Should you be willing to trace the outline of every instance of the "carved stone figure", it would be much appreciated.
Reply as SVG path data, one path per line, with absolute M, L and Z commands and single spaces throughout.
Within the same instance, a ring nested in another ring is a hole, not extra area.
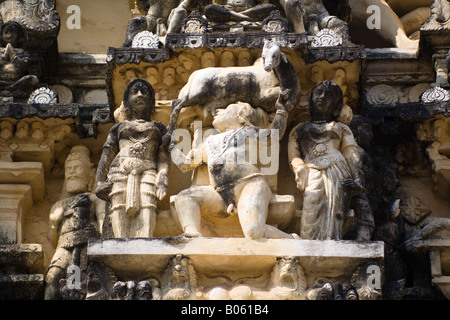
M 189 258 L 178 254 L 169 261 L 168 266 L 163 275 L 162 278 L 161 292 L 163 300 L 190 300 L 195 299 L 195 291 L 197 288 L 197 279 L 195 271 Z
M 169 167 L 167 150 L 161 147 L 162 138 L 166 131 L 166 127 L 162 124 L 151 120 L 151 115 L 155 113 L 155 96 L 152 86 L 144 79 L 135 79 L 129 83 L 124 93 L 123 102 L 126 120 L 113 126 L 103 147 L 103 152 L 98 165 L 95 191 L 98 197 L 111 203 L 111 220 L 113 232 L 116 238 L 140 237 L 153 237 L 156 220 L 156 201 L 165 198 L 168 180 L 167 176 Z
M 390 6 L 396 4 L 391 2 L 400 2 L 398 1 L 372 0 L 348 0 L 351 7 L 353 23 L 356 26 L 362 26 L 366 27 L 367 23 L 368 15 L 367 11 L 369 7 L 375 5 L 380 11 L 380 16 L 383 19 L 382 28 L 374 28 L 372 32 L 375 32 L 393 46 L 400 48 L 417 48 L 419 41 L 408 38 L 401 20 Z M 401 2 L 399 6 L 404 7 L 411 7 L 412 10 L 419 7 L 425 7 L 429 6 L 430 2 L 429 0 L 421 0 L 419 1 Z
M 192 73 L 187 83 L 180 92 L 178 98 L 172 105 L 173 110 L 168 128 L 169 134 L 174 130 L 181 109 L 197 105 L 201 105 L 205 112 L 214 115 L 216 109 L 225 107 L 238 101 L 249 103 L 254 108 L 260 107 L 267 112 L 274 112 L 276 102 L 282 90 L 288 93 L 287 107 L 289 112 L 299 104 L 301 92 L 300 85 L 295 69 L 282 52 L 278 44 L 266 41 L 263 50 L 261 59 L 257 60 L 252 66 L 241 67 L 209 68 L 199 70 Z
M 446 0 L 433 0 L 431 3 L 431 15 L 428 19 L 424 25 L 427 28 L 431 29 L 435 29 L 448 28 L 450 21 L 450 1 Z
M 127 47 L 131 46 L 134 37 L 140 32 L 145 31 L 149 31 L 159 36 L 164 36 L 168 31 L 173 32 L 174 27 L 172 27 L 168 30 L 167 25 L 168 19 L 172 12 L 172 9 L 179 7 L 177 12 L 172 14 L 171 19 L 178 19 L 173 25 L 181 26 L 181 20 L 187 16 L 186 11 L 183 16 L 183 11 L 191 1 L 186 1 L 172 0 L 163 1 L 157 0 L 141 0 L 137 2 L 139 11 L 146 12 L 146 16 L 139 16 L 131 19 L 129 22 L 127 27 L 126 40 L 123 46 Z
M 65 178 L 64 189 L 66 193 L 63 199 L 55 203 L 50 211 L 51 231 L 50 237 L 56 249 L 51 262 L 47 270 L 46 277 L 45 299 L 50 300 L 57 299 L 61 299 L 60 290 L 60 280 L 65 278 L 67 273 L 67 268 L 71 266 L 76 266 L 80 268 L 82 275 L 86 276 L 87 264 L 87 243 L 89 238 L 97 238 L 102 232 L 102 228 L 105 212 L 105 203 L 96 197 L 90 190 L 93 179 L 91 170 L 92 166 L 89 156 L 89 150 L 83 146 L 75 146 L 72 149 L 65 163 Z
M 210 185 L 192 187 L 181 192 L 171 199 L 172 212 L 179 220 L 186 237 L 201 237 L 201 219 L 211 217 L 227 217 L 237 212 L 244 236 L 251 239 L 268 238 L 292 238 L 294 237 L 266 223 L 272 191 L 263 174 L 264 170 L 261 166 L 261 159 L 253 160 L 245 159 L 245 150 L 258 152 L 258 134 L 261 142 L 263 137 L 270 140 L 272 144 L 278 143 L 285 133 L 288 114 L 286 110 L 286 102 L 281 94 L 276 104 L 277 112 L 269 130 L 264 128 L 268 122 L 268 116 L 262 109 L 253 107 L 245 103 L 230 104 L 226 109 L 218 109 L 212 125 L 217 130 L 207 138 L 205 142 L 193 149 L 186 155 L 176 146 L 172 151 L 172 160 L 183 173 L 195 169 L 204 163 L 208 164 L 209 180 Z M 279 133 L 274 137 L 273 132 Z
M 274 299 L 291 300 L 303 299 L 307 286 L 306 279 L 304 271 L 296 257 L 284 257 L 282 258 L 277 258 L 277 262 L 272 272 L 271 279 L 269 286 L 271 292 L 274 296 Z
M 320 31 L 324 29 L 328 29 L 334 31 L 341 39 L 341 44 L 347 44 L 350 42 L 347 24 L 343 21 L 337 17 L 329 14 L 322 2 L 322 0 L 299 0 L 300 5 L 304 13 L 303 17 L 305 24 L 305 28 L 308 34 L 312 36 L 316 36 Z
M 343 102 L 342 92 L 339 86 L 327 80 L 316 85 L 311 92 L 309 107 L 312 121 L 298 124 L 291 132 L 289 142 L 289 160 L 294 172 L 298 189 L 303 193 L 303 203 L 300 234 L 300 238 L 323 240 L 327 239 L 338 240 L 344 239 L 344 223 L 348 215 L 352 199 L 363 192 L 364 182 L 364 177 L 360 158 L 362 154 L 349 127 L 336 120 L 342 110 Z M 369 229 L 373 224 L 373 217 L 368 216 L 359 218 L 366 223 Z
M 58 14 L 55 10 L 55 0 L 5 0 L 0 5 L 0 24 L 11 22 L 15 22 L 21 24 L 26 31 L 29 37 L 29 46 L 35 51 L 40 51 L 48 49 L 55 44 L 55 41 L 60 29 L 60 18 Z
M 276 10 L 276 6 L 268 3 L 266 0 L 261 1 L 251 0 L 213 0 L 212 3 L 205 8 L 205 15 L 209 21 L 223 23 L 230 22 L 253 21 L 251 22 L 257 21 L 262 22 L 272 11 Z
M 29 75 L 29 69 L 31 65 L 31 57 L 29 53 L 24 50 L 27 46 L 27 36 L 23 27 L 17 22 L 10 21 L 2 25 L 0 29 L 0 47 L 0 87 L 11 89 L 28 90 L 30 92 L 39 81 L 37 77 L 33 75 Z

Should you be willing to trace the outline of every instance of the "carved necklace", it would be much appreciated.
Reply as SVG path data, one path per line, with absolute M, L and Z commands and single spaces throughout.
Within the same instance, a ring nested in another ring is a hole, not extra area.
M 307 136 L 310 140 L 316 144 L 313 150 L 312 150 L 314 157 L 319 157 L 324 155 L 327 153 L 328 147 L 326 143 L 330 140 L 331 134 L 331 130 L 327 130 L 326 125 L 326 121 L 314 121 L 307 129 Z
M 130 151 L 137 156 L 143 156 L 147 149 L 147 148 L 144 144 L 150 140 L 151 138 L 150 132 L 148 132 L 147 135 L 142 138 L 141 137 L 137 138 L 133 136 L 133 134 L 130 135 L 129 138 L 134 144 L 130 147 Z M 137 129 L 143 129 L 143 126 L 139 125 Z M 143 123 L 142 121 L 138 121 L 139 124 Z

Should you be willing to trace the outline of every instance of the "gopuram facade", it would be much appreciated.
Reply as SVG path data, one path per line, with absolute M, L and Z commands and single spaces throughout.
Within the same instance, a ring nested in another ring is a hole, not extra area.
M 112 0 L 3 0 L 0 9 L 0 300 L 408 300 L 413 299 L 444 300 L 450 298 L 450 1 L 444 0 Z

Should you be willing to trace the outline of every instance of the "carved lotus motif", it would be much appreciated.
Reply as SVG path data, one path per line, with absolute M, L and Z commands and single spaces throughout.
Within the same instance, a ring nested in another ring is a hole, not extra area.
M 59 101 L 58 100 L 57 94 L 48 88 L 44 87 L 35 90 L 30 96 L 28 102 L 28 104 L 55 104 Z
M 421 98 L 422 102 L 426 103 L 439 102 L 443 102 L 448 101 L 450 100 L 450 96 L 449 91 L 444 89 L 440 87 L 433 87 L 423 93 Z
M 341 41 L 338 36 L 335 32 L 329 29 L 323 29 L 315 36 L 311 45 L 313 47 L 326 47 L 337 46 L 341 45 Z
M 156 35 L 151 32 L 147 31 L 143 31 L 139 33 L 133 38 L 132 47 L 135 48 L 150 48 L 157 49 L 159 46 L 159 39 Z
M 398 103 L 399 99 L 399 97 L 398 93 L 395 89 L 390 86 L 382 84 L 373 87 L 368 90 L 367 95 L 367 99 L 370 104 L 393 104 Z

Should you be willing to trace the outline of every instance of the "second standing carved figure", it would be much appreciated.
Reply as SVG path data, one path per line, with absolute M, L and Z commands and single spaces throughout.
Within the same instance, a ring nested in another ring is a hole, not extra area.
M 114 237 L 121 238 L 152 237 L 155 229 L 157 202 L 165 197 L 168 181 L 168 153 L 166 148 L 161 147 L 162 138 L 168 129 L 162 124 L 151 120 L 151 116 L 155 111 L 155 101 L 154 90 L 148 82 L 142 79 L 136 79 L 129 83 L 125 91 L 123 101 L 125 112 L 126 120 L 113 126 L 103 147 L 103 152 L 98 166 L 95 192 L 99 198 L 110 201 L 111 221 Z

